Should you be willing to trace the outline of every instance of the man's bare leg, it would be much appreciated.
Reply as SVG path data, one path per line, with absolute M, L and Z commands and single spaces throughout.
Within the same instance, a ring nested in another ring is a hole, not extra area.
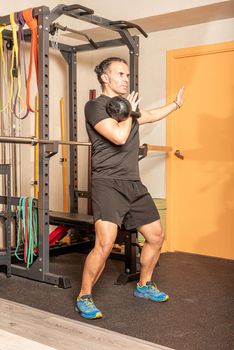
M 139 283 L 142 285 L 151 280 L 154 268 L 159 258 L 162 245 L 163 244 L 164 236 L 160 220 L 158 220 L 148 224 L 144 225 L 139 228 L 139 230 L 145 239 L 144 245 L 141 254 L 140 262 L 141 266 L 141 270 L 140 279 Z
M 101 274 L 105 266 L 106 261 L 113 247 L 117 234 L 117 230 L 118 228 L 116 224 L 107 221 L 97 220 L 95 224 L 95 231 L 96 235 L 95 242 L 95 246 L 89 254 L 86 259 L 83 272 L 81 289 L 78 297 L 92 293 L 92 289 L 94 285 L 97 281 Z
M 169 299 L 168 295 L 164 292 L 160 292 L 155 285 L 151 281 L 154 268 L 158 260 L 163 242 L 164 237 L 161 224 L 159 220 L 154 222 L 140 227 L 139 230 L 143 235 L 145 239 L 145 242 L 141 253 L 141 257 L 140 261 L 141 265 L 141 269 L 140 280 L 134 292 L 134 295 L 141 298 L 148 299 L 158 302 L 163 302 Z

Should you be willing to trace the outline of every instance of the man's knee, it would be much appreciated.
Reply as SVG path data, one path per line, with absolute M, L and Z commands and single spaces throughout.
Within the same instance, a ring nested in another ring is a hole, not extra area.
M 96 236 L 95 248 L 98 252 L 98 253 L 102 255 L 103 258 L 107 258 L 109 255 L 112 249 L 116 239 L 117 233 L 117 225 L 113 223 L 105 221 L 99 220 L 95 222 Z
M 112 250 L 114 243 L 111 241 L 101 241 L 103 242 L 98 242 L 95 247 L 95 248 L 101 256 L 105 259 L 107 259 Z
M 152 240 L 152 243 L 160 245 L 162 245 L 164 241 L 165 236 L 163 231 L 162 228 L 158 228 L 158 229 L 154 231 L 151 235 L 150 240 Z
M 143 235 L 146 241 L 147 242 L 153 245 L 162 245 L 165 237 L 164 232 L 162 228 L 162 226 L 160 222 L 157 221 L 151 224 L 145 225 L 140 228 L 140 231 Z
M 161 245 L 162 245 L 165 239 L 165 235 L 163 230 L 161 228 L 161 231 L 159 235 L 159 239 L 161 243 Z

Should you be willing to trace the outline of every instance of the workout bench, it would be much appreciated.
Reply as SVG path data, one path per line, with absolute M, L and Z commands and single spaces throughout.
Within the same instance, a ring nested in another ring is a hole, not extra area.
M 125 268 L 124 273 L 120 274 L 117 279 L 116 284 L 125 284 L 130 281 L 137 280 L 139 276 L 138 266 L 137 259 L 137 247 L 140 253 L 140 247 L 137 243 L 137 230 L 132 230 L 128 231 L 123 226 L 118 232 L 117 241 L 124 242 L 125 248 L 124 254 L 117 253 L 113 252 L 110 255 L 111 258 L 116 258 L 125 261 Z M 50 211 L 49 215 L 50 219 L 50 224 L 53 225 L 58 226 L 58 225 L 77 229 L 80 234 L 87 232 L 94 235 L 94 231 L 93 216 L 89 215 L 74 213 L 66 213 L 60 212 Z M 73 244 L 73 247 L 76 248 L 78 244 L 77 245 Z

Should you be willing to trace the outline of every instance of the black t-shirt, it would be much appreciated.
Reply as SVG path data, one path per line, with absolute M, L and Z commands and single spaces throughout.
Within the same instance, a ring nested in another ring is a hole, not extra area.
M 133 119 L 130 133 L 125 145 L 116 145 L 104 137 L 95 130 L 94 127 L 98 122 L 111 117 L 107 114 L 106 105 L 110 98 L 110 97 L 101 94 L 99 97 L 86 103 L 85 108 L 86 127 L 92 146 L 92 178 L 110 178 L 130 180 L 139 180 L 138 151 L 139 153 L 139 125 L 136 119 Z

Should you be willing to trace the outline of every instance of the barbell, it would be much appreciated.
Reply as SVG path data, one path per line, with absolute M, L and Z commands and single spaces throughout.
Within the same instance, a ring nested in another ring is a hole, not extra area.
M 38 144 L 52 145 L 55 144 L 63 145 L 78 146 L 91 146 L 91 143 L 89 142 L 69 141 L 53 140 L 39 139 L 33 136 L 31 137 L 18 137 L 4 136 L 0 136 L 0 143 L 4 143 L 23 144 L 30 144 L 33 146 L 37 145 Z
M 53 140 L 39 139 L 33 136 L 31 137 L 22 137 L 4 136 L 0 136 L 0 143 L 24 144 L 29 144 L 33 146 L 37 145 L 38 144 L 52 145 L 57 144 L 61 145 L 80 146 L 91 146 L 91 142 L 70 141 Z M 148 151 L 161 151 L 168 152 L 172 151 L 172 147 L 170 146 L 161 146 L 144 144 L 139 148 L 142 149 L 147 148 Z

